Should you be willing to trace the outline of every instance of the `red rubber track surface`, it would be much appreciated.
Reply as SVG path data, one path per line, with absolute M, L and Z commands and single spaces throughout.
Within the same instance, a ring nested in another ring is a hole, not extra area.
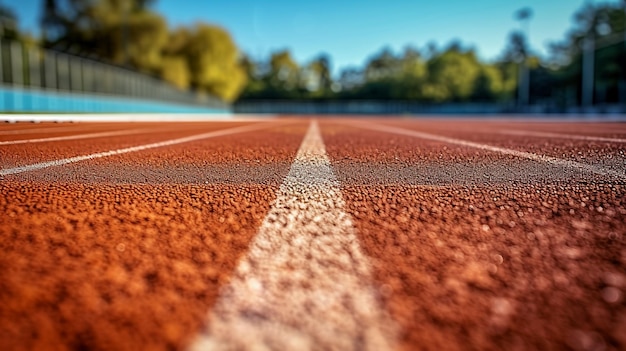
M 625 143 L 506 134 L 501 131 L 531 131 L 621 139 L 626 138 L 626 123 L 526 122 L 503 120 L 364 119 L 360 120 L 318 118 L 321 134 L 362 248 L 372 266 L 375 294 L 398 328 L 397 349 L 458 350 L 542 349 L 617 350 L 626 348 L 626 160 Z M 259 123 L 260 129 L 3 176 L 0 186 L 0 350 L 139 349 L 184 349 L 204 324 L 223 287 L 247 250 L 286 176 L 309 125 L 309 119 L 282 119 Z M 0 126 L 0 141 L 31 139 L 125 130 L 139 130 L 138 134 L 31 144 L 0 145 L 0 169 L 107 151 L 255 124 L 255 122 L 192 123 L 132 123 L 20 124 Z M 376 130 L 376 124 L 437 135 L 584 163 L 619 175 L 602 175 L 485 150 Z
M 608 181 L 588 174 L 568 174 L 558 167 L 484 151 L 354 128 L 329 123 L 322 126 L 328 152 L 342 182 L 350 214 L 357 219 L 356 225 L 366 253 L 372 257 L 383 299 L 394 317 L 402 326 L 402 343 L 405 348 L 446 349 L 541 349 L 579 348 L 582 339 L 594 345 L 612 348 L 623 344 L 625 320 L 623 300 L 616 304 L 608 304 L 602 297 L 617 272 L 622 272 L 626 261 L 623 240 L 625 230 L 624 183 Z M 432 122 L 426 130 L 421 122 L 396 122 L 385 124 L 471 140 L 471 132 L 456 133 L 451 127 Z M 505 146 L 521 150 L 543 151 L 529 147 L 528 140 L 516 140 Z M 486 128 L 489 123 L 465 123 L 465 127 Z M 485 133 L 478 141 L 494 145 Z M 576 141 L 571 148 L 585 148 L 584 142 Z

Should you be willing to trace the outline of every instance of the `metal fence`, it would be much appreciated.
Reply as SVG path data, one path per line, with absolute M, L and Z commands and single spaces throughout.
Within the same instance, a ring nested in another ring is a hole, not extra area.
M 278 100 L 248 100 L 238 102 L 233 105 L 233 112 L 238 113 L 251 114 L 255 113 L 268 114 L 324 114 L 329 115 L 338 114 L 377 115 L 436 115 L 443 114 L 466 115 L 528 114 L 626 114 L 626 104 L 597 104 L 591 107 L 572 106 L 566 107 L 549 104 L 536 104 L 520 107 L 512 103 L 450 103 L 432 104 L 410 101 L 378 100 L 349 100 L 327 101 L 300 101 Z
M 0 83 L 10 87 L 39 89 L 65 93 L 77 93 L 100 94 L 107 96 L 122 96 L 128 98 L 143 99 L 224 109 L 229 108 L 226 104 L 214 97 L 196 94 L 192 92 L 180 90 L 163 80 L 127 69 L 93 60 L 26 45 L 17 41 L 0 40 Z
M 369 100 L 327 101 L 298 101 L 276 100 L 253 100 L 237 102 L 233 107 L 235 113 L 257 113 L 280 114 L 391 114 L 448 114 L 452 113 L 461 114 L 494 114 L 507 112 L 511 111 L 511 106 L 507 105 L 484 103 L 465 103 L 427 104 L 409 101 L 381 101 Z

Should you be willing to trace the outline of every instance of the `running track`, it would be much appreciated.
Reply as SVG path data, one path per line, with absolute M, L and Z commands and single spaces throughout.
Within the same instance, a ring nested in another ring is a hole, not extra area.
M 285 118 L 236 122 L 22 124 L 0 125 L 0 350 L 243 350 L 528 350 L 533 349 L 626 350 L 626 123 L 445 119 L 319 119 Z

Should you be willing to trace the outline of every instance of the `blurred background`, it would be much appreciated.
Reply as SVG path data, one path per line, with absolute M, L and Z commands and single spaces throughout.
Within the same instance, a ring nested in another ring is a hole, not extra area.
M 567 0 L 483 1 L 363 1 L 348 4 L 322 0 L 313 3 L 281 1 L 264 2 L 251 0 L 206 2 L 165 0 L 0 0 L 0 112 L 137 112 L 390 114 L 449 113 L 626 113 L 626 0 L 602 1 Z

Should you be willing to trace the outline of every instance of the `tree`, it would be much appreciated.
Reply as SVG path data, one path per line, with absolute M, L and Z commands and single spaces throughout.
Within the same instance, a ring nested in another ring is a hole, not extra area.
M 238 49 L 227 32 L 222 28 L 206 24 L 199 24 L 192 28 L 182 28 L 169 33 L 165 19 L 149 9 L 154 0 L 45 0 L 42 22 L 44 33 L 44 46 L 54 49 L 80 55 L 93 56 L 120 65 L 124 65 L 147 73 L 160 75 L 163 79 L 182 89 L 192 88 L 200 92 L 212 94 L 226 101 L 232 101 L 238 96 L 246 82 L 245 70 L 240 66 Z
M 505 50 L 503 57 L 503 59 L 508 61 L 515 62 L 519 63 L 524 61 L 528 57 L 529 53 L 528 46 L 526 38 L 522 32 L 518 31 L 513 31 L 509 36 L 509 41 Z
M 278 52 L 273 53 L 270 58 L 269 65 L 270 70 L 267 79 L 272 89 L 276 91 L 292 91 L 298 88 L 300 71 L 299 70 L 299 66 L 293 58 L 288 50 L 283 50 Z
M 502 88 L 499 97 L 503 100 L 511 100 L 515 99 L 518 92 L 520 77 L 520 65 L 523 63 L 528 64 L 530 54 L 527 39 L 521 31 L 514 31 L 509 34 L 507 46 L 505 48 L 501 58 L 496 65 L 501 77 L 502 83 Z M 528 73 L 532 76 L 532 71 Z
M 187 28 L 179 28 L 169 33 L 167 42 L 164 47 L 162 54 L 163 55 L 160 76 L 165 80 L 171 83 L 181 89 L 188 89 L 191 85 L 191 73 L 186 50 L 191 40 L 192 34 Z
M 226 101 L 233 101 L 243 89 L 247 79 L 245 70 L 241 63 L 239 51 L 228 33 L 220 27 L 204 24 L 198 24 L 193 28 L 188 42 L 184 49 L 184 55 L 192 73 L 191 84 L 196 90 L 215 95 Z
M 595 74 L 594 87 L 596 100 L 600 102 L 615 102 L 620 101 L 620 81 L 622 93 L 626 97 L 626 51 L 623 44 L 626 19 L 626 14 L 619 4 L 604 3 L 602 4 L 587 4 L 574 14 L 574 26 L 563 41 L 552 44 L 550 62 L 558 68 L 554 73 L 557 78 L 555 84 L 558 95 L 566 96 L 565 101 L 581 101 L 582 79 L 582 48 L 585 41 L 591 39 L 594 44 L 595 65 L 594 70 Z
M 346 96 L 363 85 L 365 81 L 363 71 L 355 67 L 343 68 L 340 74 L 338 82 L 340 90 L 339 97 Z
M 495 66 L 497 69 L 501 78 L 501 84 L 502 88 L 498 98 L 501 100 L 513 100 L 517 89 L 518 81 L 518 64 L 513 61 L 503 59 L 496 63 Z
M 13 10 L 1 4 L 0 5 L 0 38 L 13 39 L 17 39 L 19 35 L 18 31 L 17 18 Z
M 178 88 L 182 90 L 187 90 L 190 86 L 191 75 L 186 58 L 183 56 L 165 56 L 162 60 L 162 66 L 161 77 L 166 81 L 172 84 Z
M 331 75 L 330 58 L 327 54 L 322 54 L 307 65 L 303 73 L 307 75 L 305 85 L 307 89 L 312 92 L 314 97 L 323 97 L 329 94 L 331 90 L 332 80 Z
M 427 64 L 428 78 L 424 86 L 424 97 L 428 100 L 436 102 L 449 101 L 464 101 L 469 99 L 472 95 L 476 80 L 480 73 L 480 65 L 473 50 L 464 50 L 456 45 L 452 45 L 445 51 L 429 60 Z
M 504 92 L 504 84 L 501 72 L 496 65 L 481 65 L 480 68 L 479 73 L 475 81 L 471 98 L 475 101 L 493 101 L 501 99 L 505 97 Z
M 148 6 L 154 1 L 148 0 L 45 0 L 42 20 L 43 42 L 45 47 L 78 55 L 93 56 L 122 65 L 126 65 L 142 71 L 154 73 L 160 69 L 160 54 L 167 40 L 167 26 L 163 17 L 149 10 Z
M 366 65 L 365 70 L 365 76 L 367 81 L 371 82 L 390 79 L 400 74 L 401 67 L 397 59 L 389 48 L 383 48 L 379 53 L 372 56 Z
M 369 58 L 364 66 L 343 69 L 337 82 L 341 89 L 334 93 L 320 87 L 327 71 L 324 60 L 313 60 L 301 70 L 288 51 L 274 53 L 268 61 L 254 62 L 254 71 L 263 73 L 248 74 L 251 79 L 243 98 L 315 98 L 360 99 L 390 99 L 419 101 L 436 103 L 474 101 L 490 102 L 514 100 L 517 92 L 520 73 L 519 67 L 522 62 L 529 68 L 530 102 L 555 105 L 555 101 L 565 104 L 571 104 L 580 88 L 580 73 L 581 69 L 580 46 L 586 36 L 593 35 L 596 43 L 596 100 L 606 102 L 618 101 L 618 95 L 622 94 L 626 99 L 626 52 L 623 42 L 626 19 L 623 9 L 614 3 L 582 8 L 576 16 L 576 24 L 565 41 L 553 46 L 553 56 L 547 64 L 530 51 L 526 37 L 519 31 L 512 32 L 501 58 L 495 63 L 480 61 L 473 49 L 464 47 L 461 42 L 454 42 L 442 49 L 430 42 L 421 52 L 411 47 L 396 55 L 390 48 L 384 48 Z M 528 8 L 518 12 L 520 19 L 528 19 L 531 13 Z
M 115 63 L 120 64 L 126 64 L 142 71 L 153 73 L 159 71 L 161 66 L 161 54 L 168 38 L 168 32 L 165 20 L 160 16 L 154 13 L 147 11 L 140 11 L 128 16 L 126 20 L 118 16 L 111 18 L 109 22 L 102 21 L 107 29 L 98 36 L 104 40 L 108 40 L 110 45 L 111 50 L 109 58 Z M 107 10 L 105 8 L 101 14 L 103 19 Z M 106 56 L 107 52 L 100 52 L 99 56 Z
M 398 83 L 399 87 L 398 98 L 410 100 L 423 100 L 423 95 L 422 88 L 427 77 L 428 72 L 427 72 L 425 62 L 422 60 L 421 55 L 417 50 L 411 47 L 406 47 L 399 63 L 401 66 L 401 77 Z

